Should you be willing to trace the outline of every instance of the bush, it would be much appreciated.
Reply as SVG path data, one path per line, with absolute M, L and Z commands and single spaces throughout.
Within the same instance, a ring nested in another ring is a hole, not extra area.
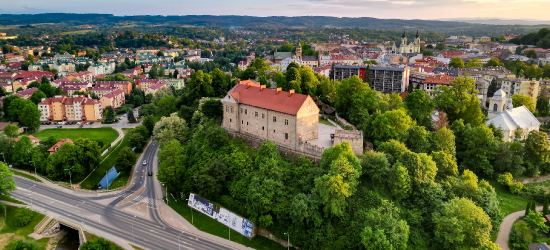
M 31 211 L 27 209 L 22 208 L 17 210 L 14 216 L 15 216 L 15 226 L 18 227 L 23 227 L 30 223 L 34 215 L 35 214 Z
M 10 244 L 3 249 L 10 250 L 40 250 L 41 248 L 33 242 L 29 241 L 18 240 L 15 244 L 10 243 Z
M 353 130 L 353 127 L 349 125 L 345 125 L 344 128 L 344 130 Z
M 511 193 L 514 194 L 519 194 L 523 188 L 523 184 L 520 182 L 516 182 L 518 183 L 514 183 L 509 186 L 510 190 Z
M 524 192 L 532 199 L 540 203 L 542 203 L 547 199 L 549 198 L 547 194 L 546 193 L 547 188 L 542 186 L 526 186 L 528 187 L 524 187 Z
M 513 182 L 513 178 L 512 174 L 508 173 L 504 173 L 506 174 L 499 175 L 498 179 L 497 179 L 499 183 L 505 186 L 511 186 Z

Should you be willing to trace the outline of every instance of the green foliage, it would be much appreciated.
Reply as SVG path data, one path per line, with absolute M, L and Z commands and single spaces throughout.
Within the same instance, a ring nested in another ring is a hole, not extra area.
M 104 122 L 102 123 L 109 124 L 110 124 L 114 122 L 115 120 L 115 111 L 113 107 L 112 106 L 108 106 L 105 110 L 104 118 Z
M 544 201 L 542 214 L 545 215 L 546 215 L 550 214 L 549 203 L 548 199 Z
M 0 194 L 7 195 L 9 196 L 10 192 L 14 190 L 16 190 L 15 181 L 13 177 L 12 178 L 13 173 L 9 170 L 8 165 L 3 162 L 0 162 Z
M 135 112 L 132 111 L 128 112 L 128 114 L 127 118 L 129 123 L 136 123 L 137 121 L 134 115 L 134 113 Z
M 535 111 L 535 105 L 533 99 L 526 95 L 516 94 L 515 93 L 512 97 L 512 103 L 514 107 L 520 107 L 523 105 L 532 113 L 536 112 Z
M 483 116 L 479 107 L 479 99 L 476 97 L 478 92 L 472 78 L 467 77 L 457 77 L 451 86 L 441 86 L 436 89 L 435 94 L 434 103 L 442 110 L 446 112 L 451 123 L 462 118 L 465 124 L 470 124 L 473 126 L 477 126 L 483 123 Z
M 446 178 L 459 176 L 458 175 L 458 167 L 455 160 L 453 156 L 443 151 L 435 151 L 437 152 L 432 152 L 430 156 L 431 156 L 433 160 L 436 164 L 437 170 L 437 175 L 436 177 L 441 180 L 445 180 Z
M 19 133 L 19 127 L 15 125 L 9 124 L 7 124 L 4 128 L 3 132 L 9 137 L 12 138 L 16 138 Z
M 159 144 L 161 148 L 171 140 L 176 139 L 181 142 L 185 142 L 187 130 L 188 130 L 186 121 L 178 117 L 177 113 L 173 113 L 168 117 L 162 117 L 160 121 L 155 124 L 153 131 L 153 138 L 157 144 Z
M 449 64 L 449 67 L 459 68 L 463 68 L 465 67 L 464 60 L 463 62 L 462 58 L 455 58 L 451 59 L 451 60 Z
M 545 224 L 546 220 L 541 212 L 536 212 L 530 211 L 528 215 L 524 218 L 528 225 L 535 230 L 539 232 L 548 233 L 549 229 L 549 227 Z
M 117 172 L 128 172 L 132 170 L 132 168 L 136 163 L 137 158 L 137 154 L 132 151 L 132 148 L 128 147 L 124 147 L 119 151 L 118 156 L 115 165 Z
M 101 238 L 96 241 L 90 240 L 89 240 L 83 244 L 82 245 L 80 248 L 82 250 L 114 250 L 116 249 L 114 245 L 110 242 L 102 238 Z
M 521 192 L 523 188 L 523 184 L 520 182 L 516 182 L 518 183 L 514 183 L 509 186 L 510 187 L 510 191 L 512 194 L 516 194 L 516 195 L 520 193 Z
M 512 184 L 513 182 L 513 178 L 512 174 L 508 173 L 506 173 L 498 176 L 498 181 L 501 185 L 508 186 Z
M 489 217 L 483 210 L 468 199 L 464 198 L 455 198 L 443 204 L 441 211 L 434 212 L 433 221 L 435 228 L 435 235 L 438 240 L 445 248 L 452 249 L 464 249 L 480 247 L 490 241 L 490 232 L 492 228 Z
M 30 223 L 35 213 L 30 210 L 26 209 L 18 209 L 14 215 L 15 221 L 15 226 L 19 228 L 23 227 Z
M 18 240 L 12 245 L 11 243 L 6 246 L 5 250 L 41 250 L 42 248 L 35 243 L 31 241 Z
M 410 93 L 406 96 L 404 101 L 404 105 L 412 119 L 416 121 L 420 125 L 429 128 L 431 127 L 432 117 L 431 119 L 431 114 L 435 107 L 435 105 L 429 95 L 425 91 L 419 90 L 415 90 L 414 92 Z
M 399 209 L 393 206 L 391 202 L 383 200 L 381 206 L 377 209 L 372 209 L 367 212 L 366 218 L 366 222 L 369 226 L 364 228 L 360 235 L 363 245 L 368 249 L 407 249 L 407 243 L 409 239 L 409 226 L 406 221 L 400 220 Z
M 213 119 L 219 119 L 223 118 L 223 105 L 220 100 L 214 99 L 209 99 L 202 104 L 201 109 L 202 113 L 207 117 Z
M 148 129 L 143 125 L 139 125 L 133 129 L 128 133 L 129 139 L 129 146 L 131 147 L 135 147 L 135 151 L 138 152 L 142 152 L 142 151 L 147 144 L 148 140 L 150 136 Z
M 401 109 L 393 110 L 377 116 L 376 117 L 372 124 L 373 129 L 372 133 L 375 140 L 375 144 L 379 144 L 386 141 L 393 139 L 401 139 L 405 137 L 406 133 L 409 129 L 412 124 L 412 119 L 407 115 L 405 110 Z
M 479 174 L 491 175 L 494 171 L 493 167 L 491 163 L 495 156 L 498 150 L 498 143 L 495 139 L 493 133 L 487 126 L 472 127 L 468 126 L 463 130 L 463 151 L 457 153 L 457 157 L 459 160 L 460 166 L 473 171 Z

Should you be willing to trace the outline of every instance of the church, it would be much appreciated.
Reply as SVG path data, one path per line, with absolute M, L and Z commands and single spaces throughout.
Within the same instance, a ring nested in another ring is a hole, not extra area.
M 512 99 L 507 97 L 507 93 L 500 89 L 494 93 L 493 97 L 489 99 L 490 102 L 488 114 L 488 120 L 486 123 L 487 127 L 492 123 L 498 128 L 502 130 L 504 135 L 503 141 L 513 141 L 517 129 L 520 128 L 523 130 L 522 139 L 526 139 L 530 131 L 539 131 L 540 123 L 530 111 L 524 106 L 513 108 Z
M 417 31 L 414 42 L 407 44 L 406 32 L 404 30 L 404 32 L 402 36 L 401 43 L 398 52 L 399 54 L 410 53 L 420 53 L 420 49 L 421 47 L 420 43 L 420 39 L 418 31 Z M 397 49 L 394 43 L 394 51 L 398 50 Z

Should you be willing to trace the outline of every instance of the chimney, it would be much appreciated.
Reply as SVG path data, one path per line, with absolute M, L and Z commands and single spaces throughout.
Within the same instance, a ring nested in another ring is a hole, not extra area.
M 250 81 L 249 83 L 248 81 L 246 89 L 248 89 L 251 85 Z
M 276 89 L 277 93 L 276 91 L 277 94 L 282 91 L 282 87 L 279 87 Z
M 260 85 L 260 92 L 267 87 L 266 86 L 266 85 Z
M 295 92 L 295 91 L 296 90 L 292 89 L 290 90 L 289 91 L 289 97 L 293 95 L 292 94 L 296 93 Z

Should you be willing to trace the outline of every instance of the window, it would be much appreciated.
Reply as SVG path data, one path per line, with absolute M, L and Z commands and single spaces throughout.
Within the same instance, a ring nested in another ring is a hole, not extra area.
M 264 119 L 265 114 L 262 113 L 262 119 Z
M 258 117 L 258 112 L 256 110 L 255 115 L 255 117 Z
M 230 111 L 229 110 L 229 106 L 226 106 L 226 112 Z
M 277 117 L 273 116 L 273 122 L 276 122 L 276 118 Z
M 248 121 L 247 123 L 247 127 L 249 125 Z
M 244 120 L 242 120 L 242 124 L 244 124 Z
M 288 133 L 285 133 L 285 140 L 288 140 Z
M 262 126 L 262 130 L 264 130 L 264 126 Z
M 495 102 L 493 110 L 494 112 L 498 112 L 498 106 Z
M 247 109 L 245 109 L 245 115 L 247 115 Z
M 243 113 L 243 109 L 241 107 L 240 112 Z
M 230 119 L 230 124 L 232 121 L 232 119 Z
M 288 125 L 289 122 L 286 118 L 285 121 L 285 125 Z

